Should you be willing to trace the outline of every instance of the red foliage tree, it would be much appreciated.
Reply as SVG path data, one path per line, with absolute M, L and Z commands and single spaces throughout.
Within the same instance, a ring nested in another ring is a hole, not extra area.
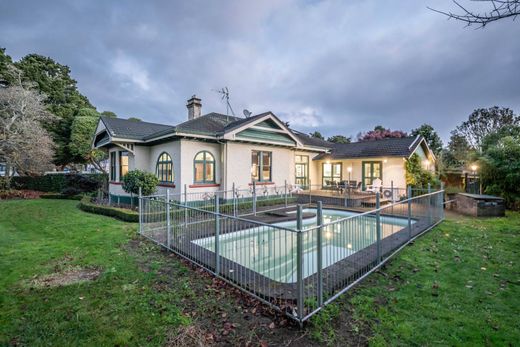
M 358 134 L 358 141 L 362 142 L 365 141 L 374 141 L 381 140 L 387 138 L 401 138 L 409 136 L 407 133 L 401 130 L 394 130 L 386 129 L 381 126 L 376 126 L 373 130 L 363 133 Z

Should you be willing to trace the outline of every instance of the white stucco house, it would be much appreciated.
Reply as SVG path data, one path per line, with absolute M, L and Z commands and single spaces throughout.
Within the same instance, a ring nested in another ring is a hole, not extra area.
M 424 165 L 433 170 L 435 158 L 423 137 L 411 137 L 345 144 L 336 144 L 314 138 L 290 128 L 270 111 L 246 118 L 241 118 L 215 113 L 201 114 L 201 100 L 194 95 L 187 103 L 188 113 L 186 122 L 175 125 L 168 125 L 102 117 L 98 124 L 93 141 L 93 147 L 106 150 L 109 154 L 109 190 L 112 195 L 126 195 L 121 186 L 121 179 L 128 170 L 139 169 L 155 173 L 161 182 L 158 188 L 160 194 L 168 187 L 174 193 L 220 190 L 230 190 L 234 186 L 243 189 L 252 185 L 282 185 L 286 183 L 304 187 L 310 184 L 323 186 L 348 180 L 365 188 L 379 177 L 385 186 L 405 187 L 405 160 L 415 153 L 423 158 Z

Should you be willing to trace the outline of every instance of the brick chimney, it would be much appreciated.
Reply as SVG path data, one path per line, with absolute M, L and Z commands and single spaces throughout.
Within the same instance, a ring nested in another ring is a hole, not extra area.
M 196 95 L 193 95 L 187 102 L 186 106 L 188 110 L 188 120 L 191 120 L 197 118 L 201 116 L 201 109 L 202 105 L 200 97 L 199 99 Z

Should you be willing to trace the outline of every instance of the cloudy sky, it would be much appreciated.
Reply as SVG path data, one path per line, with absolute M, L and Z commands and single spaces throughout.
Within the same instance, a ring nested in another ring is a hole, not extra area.
M 246 108 L 256 114 L 270 110 L 299 130 L 308 131 L 319 129 L 326 135 L 355 135 L 379 124 L 392 129 L 408 130 L 426 122 L 432 124 L 446 140 L 450 131 L 477 107 L 506 106 L 520 112 L 520 22 L 508 20 L 492 24 L 484 29 L 465 28 L 461 22 L 450 21 L 426 8 L 455 9 L 449 0 L 351 1 L 208 1 L 18 1 L 0 1 L 0 44 L 16 60 L 29 53 L 45 54 L 70 67 L 80 89 L 100 111 L 112 110 L 122 117 L 135 116 L 147 121 L 174 124 L 187 119 L 186 100 L 195 93 L 203 100 L 203 113 L 213 111 L 225 113 L 225 105 L 213 90 L 226 86 L 230 89 L 232 106 L 238 115 Z

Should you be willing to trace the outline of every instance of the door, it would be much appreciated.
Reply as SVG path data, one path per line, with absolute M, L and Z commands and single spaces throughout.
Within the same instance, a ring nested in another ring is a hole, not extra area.
M 300 155 L 296 155 L 295 158 L 295 183 L 301 187 L 303 189 L 307 189 L 308 187 L 309 181 L 309 157 L 307 156 Z
M 373 181 L 377 178 L 381 179 L 382 181 L 382 162 L 380 161 L 363 161 L 362 165 L 363 189 L 366 189 L 367 186 L 372 185 Z
M 334 183 L 340 183 L 342 179 L 342 164 L 340 163 L 323 163 L 322 172 L 322 185 L 325 189 L 325 187 L 329 187 Z

